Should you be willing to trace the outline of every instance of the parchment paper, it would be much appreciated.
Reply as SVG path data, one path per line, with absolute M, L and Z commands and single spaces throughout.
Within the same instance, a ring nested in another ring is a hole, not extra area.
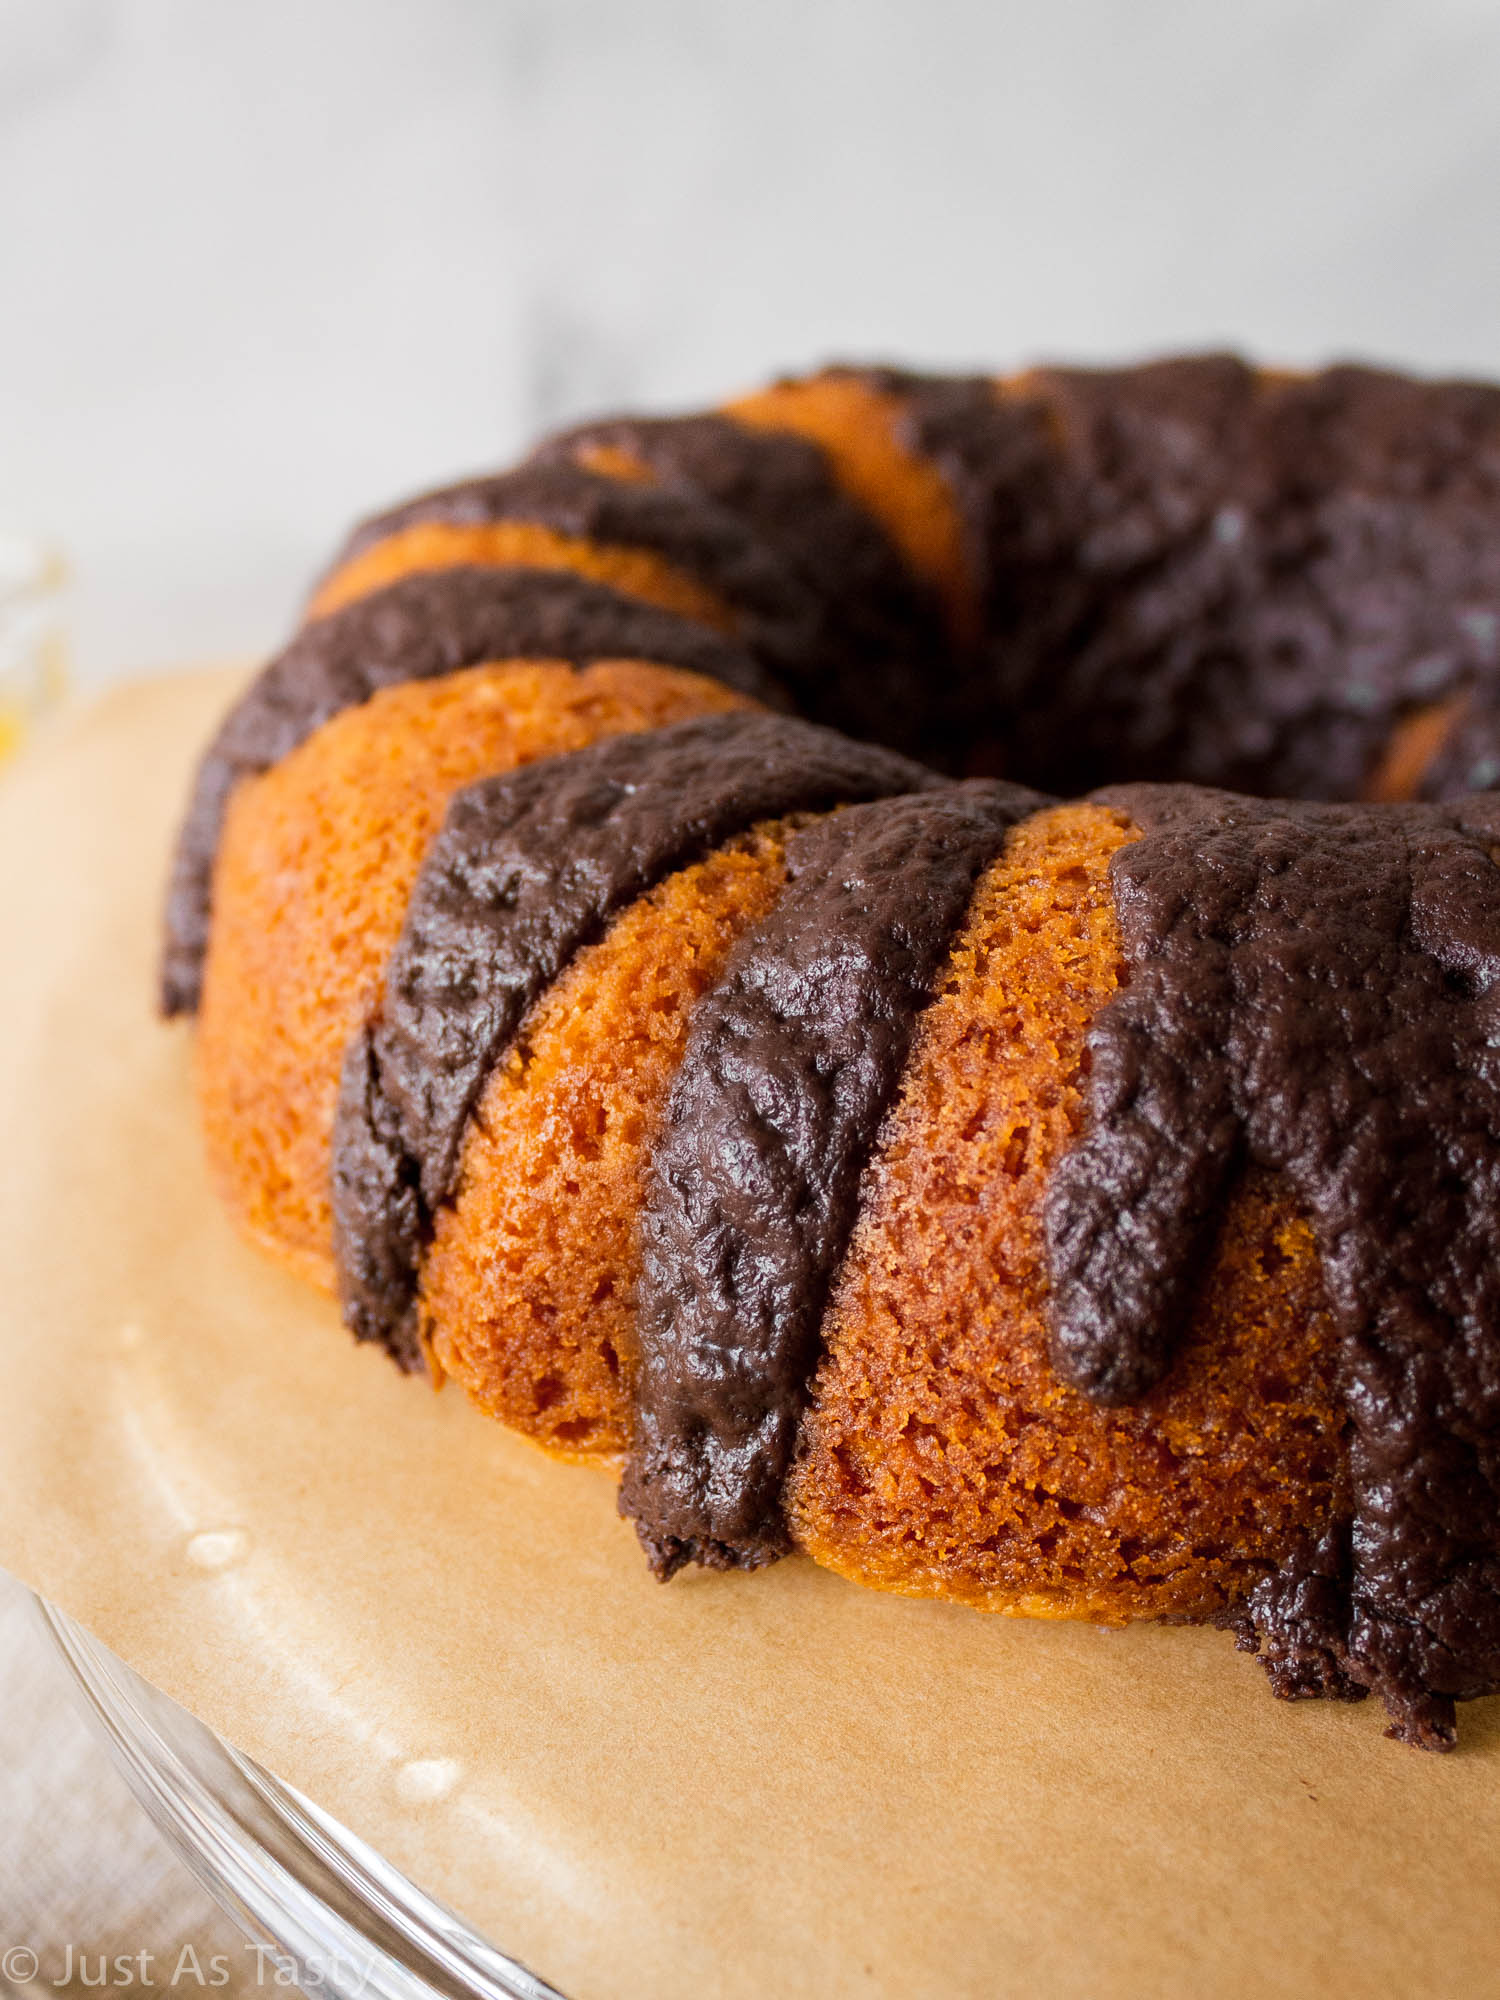
M 604 1476 L 549 1463 L 446 1392 L 437 1396 L 346 1339 L 331 1307 L 236 1241 L 203 1183 L 187 1079 L 188 1031 L 152 1019 L 151 974 L 165 851 L 193 757 L 233 686 L 222 673 L 137 683 L 57 730 L 0 784 L 0 1269 L 3 1273 L 0 1561 L 90 1627 L 139 1671 L 308 1794 L 570 1996 L 971 1995 L 1500 1995 L 1500 1702 L 1462 1711 L 1463 1748 L 1445 1761 L 1383 1742 L 1378 1708 L 1274 1704 L 1257 1667 L 1214 1633 L 1019 1623 L 859 1590 L 797 1559 L 754 1577 L 650 1580 Z

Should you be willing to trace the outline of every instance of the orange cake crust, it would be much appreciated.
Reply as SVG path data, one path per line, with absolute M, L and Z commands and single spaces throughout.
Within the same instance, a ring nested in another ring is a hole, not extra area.
M 801 380 L 780 382 L 725 406 L 727 415 L 745 427 L 796 433 L 823 447 L 838 485 L 880 523 L 911 569 L 940 599 L 956 640 L 965 645 L 972 643 L 976 626 L 975 584 L 965 547 L 963 521 L 947 483 L 936 467 L 906 446 L 901 431 L 908 414 L 906 400 L 851 372 L 832 370 Z
M 481 776 L 578 749 L 604 736 L 658 728 L 690 717 L 752 707 L 744 697 L 702 676 L 639 662 L 601 661 L 579 671 L 559 662 L 508 662 L 392 687 L 335 717 L 271 770 L 241 782 L 230 801 L 215 874 L 215 916 L 196 1042 L 196 1074 L 210 1170 L 240 1229 L 317 1285 L 333 1289 L 328 1151 L 344 1046 L 374 1006 L 420 862 L 454 792 Z
M 504 1062 L 496 1068 L 468 1130 L 456 1198 L 439 1212 L 424 1264 L 422 1309 L 429 1350 L 440 1371 L 457 1378 L 480 1407 L 561 1457 L 616 1458 L 629 1444 L 638 1219 L 653 1145 L 695 1002 L 717 983 L 734 942 L 773 907 L 783 880 L 785 822 L 765 825 L 669 878 L 622 913 L 599 943 L 586 949 L 536 1006 Z
M 1332 1511 L 1341 1474 L 1342 1419 L 1332 1379 L 1334 1338 L 1310 1232 L 1270 1176 L 1249 1177 L 1231 1200 L 1195 1313 L 1193 1334 L 1169 1379 L 1138 1404 L 1106 1409 L 1059 1381 L 1048 1359 L 1042 1201 L 1050 1171 L 1083 1124 L 1088 1025 L 1123 977 L 1107 860 L 1134 832 L 1119 814 L 1088 805 L 1052 809 L 1018 826 L 979 888 L 938 997 L 922 1019 L 901 1097 L 865 1180 L 861 1217 L 824 1327 L 824 1351 L 786 1504 L 795 1540 L 819 1561 L 863 1582 L 1012 1613 L 1118 1622 L 1146 1616 L 1210 1614 L 1232 1601 Z
M 738 624 L 735 612 L 719 595 L 650 550 L 591 541 L 532 522 L 508 519 L 481 523 L 421 521 L 396 530 L 345 560 L 318 588 L 308 608 L 309 617 L 323 617 L 406 576 L 422 572 L 468 566 L 559 569 L 614 588 L 632 598 L 729 633 Z

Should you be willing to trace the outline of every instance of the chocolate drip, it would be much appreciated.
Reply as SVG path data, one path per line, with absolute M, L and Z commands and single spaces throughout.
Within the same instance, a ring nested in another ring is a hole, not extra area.
M 432 521 L 466 526 L 512 520 L 538 525 L 593 543 L 632 546 L 657 554 L 688 578 L 714 592 L 740 614 L 740 634 L 772 671 L 798 673 L 816 664 L 821 610 L 810 592 L 779 557 L 741 521 L 697 491 L 608 479 L 572 463 L 532 463 L 513 471 L 475 478 L 424 494 L 359 524 L 331 569 L 404 528 Z
M 788 1549 L 780 1505 L 830 1284 L 856 1217 L 860 1175 L 902 1075 L 918 1012 L 927 1003 L 979 874 L 998 852 L 1008 828 L 1044 802 L 1018 786 L 977 781 L 849 809 L 797 834 L 788 849 L 788 886 L 773 913 L 737 947 L 721 985 L 698 1006 L 655 1154 L 642 1227 L 642 1277 L 638 1309 L 637 1436 L 620 1495 L 658 1574 L 666 1578 L 688 1560 L 715 1568 L 760 1566 Z
M 806 717 L 866 738 L 952 759 L 955 747 L 943 738 L 957 666 L 950 656 L 942 610 L 935 597 L 907 574 L 903 560 L 877 523 L 839 489 L 822 448 L 800 436 L 744 427 L 724 415 L 652 420 L 623 418 L 593 422 L 549 440 L 536 455 L 540 463 L 567 461 L 592 445 L 621 449 L 674 488 L 699 493 L 738 519 L 803 581 L 821 612 L 817 655 L 788 669 L 788 686 Z
M 175 853 L 167 905 L 160 1004 L 168 1016 L 197 1008 L 209 932 L 212 876 L 226 803 L 237 780 L 272 767 L 333 716 L 391 685 L 443 675 L 490 660 L 524 657 L 564 660 L 581 667 L 600 658 L 639 658 L 702 673 L 780 707 L 776 684 L 747 649 L 692 622 L 565 573 L 529 569 L 458 569 L 410 576 L 304 628 L 260 674 L 228 715 L 202 759 Z
M 609 916 L 663 878 L 759 820 L 938 784 L 920 764 L 808 724 L 772 717 L 727 715 L 612 739 L 469 786 L 457 794 L 421 869 L 388 971 L 379 1017 L 354 1038 L 347 1053 L 333 1143 L 335 1238 L 345 1319 L 359 1338 L 379 1340 L 406 1366 L 418 1365 L 415 1290 L 422 1245 L 432 1212 L 451 1192 L 466 1121 L 491 1066 L 529 1008 L 578 949 L 598 936 Z
M 1473 797 L 1442 806 L 1291 805 L 1182 788 L 1119 787 L 1098 795 L 1145 830 L 1110 863 L 1129 975 L 1090 1032 L 1090 1130 L 1055 1170 L 1046 1201 L 1056 1367 L 1068 1380 L 1104 1402 L 1136 1397 L 1163 1375 L 1180 1337 L 1229 1174 L 1243 1158 L 1285 1175 L 1314 1229 L 1341 1346 L 1341 1378 L 1348 1414 L 1353 1516 L 1257 1592 L 1249 1608 L 1283 1692 L 1371 1687 L 1385 1697 L 1396 1735 L 1436 1748 L 1453 1741 L 1453 1701 L 1500 1690 L 1500 873 L 1500 799 Z

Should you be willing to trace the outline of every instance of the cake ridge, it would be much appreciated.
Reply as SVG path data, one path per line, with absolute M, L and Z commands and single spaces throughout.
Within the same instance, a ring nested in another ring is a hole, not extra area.
M 337 1256 L 346 1321 L 359 1338 L 380 1341 L 408 1366 L 417 1362 L 416 1283 L 427 1219 L 451 1189 L 463 1128 L 487 1073 L 535 999 L 613 912 L 672 871 L 761 820 L 942 782 L 909 759 L 794 719 L 741 714 L 686 722 L 642 736 L 619 736 L 460 790 L 422 866 L 388 970 L 380 1013 L 349 1046 L 334 1133 L 332 1165 Z
M 1236 1155 L 1286 1176 L 1311 1219 L 1340 1336 L 1354 1515 L 1341 1539 L 1296 1557 L 1289 1570 L 1337 1589 L 1345 1611 L 1316 1649 L 1299 1623 L 1287 1578 L 1259 1601 L 1272 1662 L 1322 1651 L 1331 1692 L 1347 1679 L 1383 1694 L 1395 1733 L 1433 1745 L 1453 1740 L 1453 1697 L 1500 1685 L 1500 1460 L 1494 1366 L 1500 1359 L 1500 903 L 1500 798 L 1488 794 L 1443 806 L 1270 803 L 1186 787 L 1115 787 L 1098 796 L 1144 829 L 1110 864 L 1132 977 L 1096 1017 L 1091 1033 L 1090 1129 L 1054 1173 L 1047 1197 L 1056 1365 L 1065 1378 L 1104 1401 L 1135 1400 L 1163 1376 L 1182 1328 L 1187 1289 Z
M 774 908 L 737 946 L 719 983 L 697 1009 L 653 1160 L 651 1191 L 642 1214 L 643 1274 L 637 1311 L 636 1438 L 621 1487 L 620 1510 L 633 1518 L 656 1573 L 667 1578 L 689 1560 L 710 1567 L 754 1567 L 790 1549 L 781 1506 L 830 1283 L 855 1221 L 859 1179 L 901 1078 L 917 1020 L 960 924 L 975 882 L 1015 823 L 1048 802 L 1021 786 L 973 779 L 915 795 L 851 806 L 796 835 L 788 846 L 786 887 Z
M 603 658 L 643 658 L 703 674 L 773 706 L 783 706 L 776 684 L 748 649 L 721 634 L 567 572 L 459 567 L 410 575 L 306 626 L 258 675 L 231 710 L 201 759 L 174 855 L 162 962 L 161 1001 L 166 1014 L 192 1013 L 198 1004 L 210 928 L 211 882 L 227 798 L 237 782 L 278 762 L 335 715 L 366 700 L 381 687 L 448 674 L 490 659 L 544 657 L 582 666 Z

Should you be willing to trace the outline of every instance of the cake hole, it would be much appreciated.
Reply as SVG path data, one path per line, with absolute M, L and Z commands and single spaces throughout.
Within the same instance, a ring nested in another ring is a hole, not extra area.
M 538 1412 L 544 1412 L 553 1407 L 563 1400 L 565 1393 L 565 1385 L 560 1377 L 552 1373 L 540 1377 L 535 1386 L 535 1406 Z
M 1443 968 L 1443 983 L 1446 991 L 1457 999 L 1475 999 L 1483 993 L 1485 981 L 1482 974 L 1471 968 L 1450 965 Z
M 581 1447 L 593 1437 L 594 1425 L 591 1419 L 579 1418 L 565 1421 L 555 1426 L 551 1433 L 552 1442 L 571 1447 Z

